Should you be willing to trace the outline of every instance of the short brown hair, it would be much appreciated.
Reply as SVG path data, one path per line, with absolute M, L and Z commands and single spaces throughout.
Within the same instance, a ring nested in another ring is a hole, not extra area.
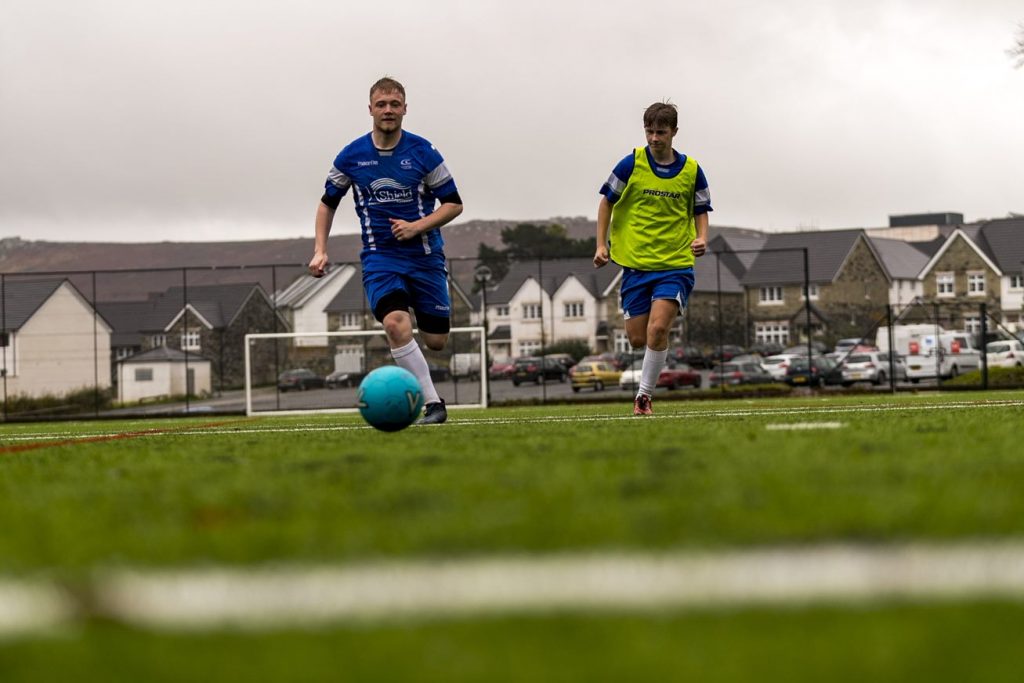
M 373 93 L 380 91 L 385 93 L 398 91 L 404 99 L 406 95 L 404 87 L 400 82 L 388 76 L 384 76 L 373 84 L 370 89 L 370 97 L 372 101 Z
M 643 121 L 645 128 L 654 127 L 660 125 L 674 129 L 678 127 L 678 119 L 677 108 L 674 104 L 670 104 L 666 102 L 656 102 L 648 107 L 644 112 Z

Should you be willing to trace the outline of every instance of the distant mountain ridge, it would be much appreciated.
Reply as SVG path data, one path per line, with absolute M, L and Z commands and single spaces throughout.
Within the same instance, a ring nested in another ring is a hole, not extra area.
M 312 227 L 308 238 L 203 242 L 66 242 L 34 241 L 13 237 L 0 240 L 0 274 L 46 273 L 54 275 L 86 271 L 104 271 L 96 294 L 101 300 L 143 298 L 150 292 L 162 290 L 181 281 L 181 269 L 219 269 L 211 272 L 188 272 L 187 279 L 196 284 L 213 281 L 226 282 L 259 281 L 269 293 L 275 285 L 279 290 L 303 272 L 313 250 Z M 564 226 L 569 237 L 579 239 L 595 236 L 596 221 L 583 217 L 557 217 L 537 220 L 475 220 L 444 226 L 445 252 L 450 259 L 474 259 L 481 243 L 496 248 L 502 248 L 501 230 L 524 222 L 538 225 L 557 224 Z M 361 244 L 359 234 L 336 234 L 329 239 L 329 254 L 334 262 L 357 262 Z M 762 235 L 758 230 L 711 226 L 712 235 L 724 232 L 741 236 Z M 71 278 L 81 290 L 90 286 L 82 275 Z M 150 272 L 108 274 L 105 271 L 137 270 Z M 455 267 L 455 276 L 464 277 L 467 268 Z M 272 270 L 256 266 L 281 266 Z M 167 271 L 157 275 L 151 271 Z

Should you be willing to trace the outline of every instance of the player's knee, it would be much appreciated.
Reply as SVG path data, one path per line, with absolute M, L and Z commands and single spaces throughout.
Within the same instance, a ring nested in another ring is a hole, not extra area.
M 645 347 L 647 343 L 646 335 L 644 331 L 639 332 L 627 332 L 628 341 L 634 349 L 639 349 Z
M 403 345 L 412 340 L 412 324 L 408 314 L 400 311 L 393 311 L 384 316 L 382 323 L 386 335 L 394 347 L 396 344 Z
M 424 345 L 429 349 L 433 351 L 440 351 L 444 349 L 447 341 L 448 335 L 438 335 L 425 333 L 421 335 Z

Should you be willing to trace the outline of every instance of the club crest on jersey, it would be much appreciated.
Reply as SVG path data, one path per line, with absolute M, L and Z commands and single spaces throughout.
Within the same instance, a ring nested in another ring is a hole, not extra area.
M 408 158 L 405 158 L 400 161 L 400 167 L 404 170 L 408 170 L 412 168 L 412 160 Z
M 378 203 L 405 203 L 414 201 L 414 194 L 413 189 L 404 185 L 390 178 L 382 178 L 369 183 L 373 198 Z

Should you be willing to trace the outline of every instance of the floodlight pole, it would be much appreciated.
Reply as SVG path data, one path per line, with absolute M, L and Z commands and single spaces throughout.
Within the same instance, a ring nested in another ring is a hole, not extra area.
M 481 370 L 481 375 L 486 372 L 489 372 L 489 356 L 488 333 L 486 292 L 489 284 L 492 278 L 492 270 L 484 264 L 480 264 L 475 271 L 475 279 L 480 284 L 481 290 L 482 323 L 483 329 L 482 341 L 483 345 L 483 354 L 484 366 Z M 487 387 L 487 402 L 490 403 L 490 385 L 488 382 Z
M 804 283 L 804 292 L 807 332 L 808 366 L 809 377 L 811 372 L 813 351 L 812 339 L 811 316 L 809 281 L 809 251 L 807 247 L 802 247 L 803 257 Z

